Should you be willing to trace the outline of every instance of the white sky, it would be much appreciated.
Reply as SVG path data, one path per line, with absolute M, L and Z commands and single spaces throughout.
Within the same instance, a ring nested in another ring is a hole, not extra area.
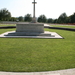
M 34 0 L 37 2 L 36 7 L 36 17 L 38 17 L 43 14 L 48 18 L 53 18 L 54 19 L 58 18 L 61 14 L 65 12 L 67 15 L 68 16 L 72 15 L 75 11 L 75 0 Z M 11 13 L 13 17 L 25 16 L 25 15 L 29 13 L 30 14 L 33 16 L 33 3 L 32 5 L 33 0 L 0 0 L 0 9 L 5 8 L 7 8 Z

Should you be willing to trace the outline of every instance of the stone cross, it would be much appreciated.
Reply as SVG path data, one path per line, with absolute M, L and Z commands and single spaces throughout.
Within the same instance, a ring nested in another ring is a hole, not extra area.
M 32 23 L 36 23 L 37 21 L 36 22 L 35 11 L 35 4 L 38 3 L 34 1 L 36 0 L 33 1 L 35 2 L 31 2 L 34 4 L 33 11 L 33 16 Z

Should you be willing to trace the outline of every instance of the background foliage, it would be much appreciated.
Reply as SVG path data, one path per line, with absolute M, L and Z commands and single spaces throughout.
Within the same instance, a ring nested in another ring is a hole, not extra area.
M 66 13 L 62 13 L 58 18 L 58 19 L 47 18 L 45 15 L 41 15 L 38 17 L 37 18 L 38 23 L 39 22 L 46 23 L 60 23 L 58 24 L 63 23 L 75 23 L 75 13 L 69 16 L 68 17 Z M 2 9 L 0 11 L 0 21 L 22 21 L 29 22 L 33 19 L 32 18 L 31 14 L 26 14 L 23 18 L 23 16 L 16 17 L 12 17 L 11 15 L 11 11 L 10 13 L 6 8 Z

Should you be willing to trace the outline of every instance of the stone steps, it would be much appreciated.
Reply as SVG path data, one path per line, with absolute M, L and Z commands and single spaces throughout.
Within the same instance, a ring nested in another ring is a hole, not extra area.
M 32 33 L 28 32 L 30 33 L 26 32 L 14 32 L 10 33 L 4 35 L 6 36 L 47 36 L 52 37 L 50 36 L 54 37 L 54 35 L 50 35 L 52 34 L 50 32 L 38 33 L 34 33 L 30 32 Z

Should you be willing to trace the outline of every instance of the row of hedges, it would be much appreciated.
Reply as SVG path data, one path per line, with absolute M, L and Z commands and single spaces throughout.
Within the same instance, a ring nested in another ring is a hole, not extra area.
M 47 27 L 50 29 L 57 29 L 64 30 L 75 31 L 75 29 L 71 28 L 67 28 L 57 27 Z
M 5 27 L 0 27 L 0 29 L 7 29 L 12 28 L 16 28 L 16 26 L 3 26 Z

